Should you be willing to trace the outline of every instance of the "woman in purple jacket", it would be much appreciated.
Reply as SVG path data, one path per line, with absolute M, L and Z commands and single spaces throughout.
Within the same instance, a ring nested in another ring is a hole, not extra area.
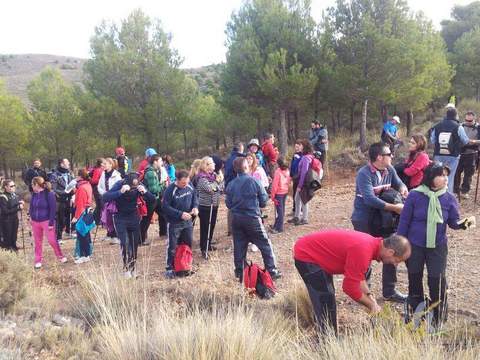
M 42 253 L 43 239 L 44 235 L 47 237 L 48 241 L 52 247 L 56 256 L 61 263 L 67 262 L 67 258 L 63 256 L 62 252 L 56 239 L 55 227 L 56 205 L 55 195 L 50 188 L 50 184 L 45 181 L 43 177 L 34 177 L 32 180 L 32 187 L 33 191 L 29 211 L 31 219 L 31 225 L 34 239 L 35 249 L 35 268 L 38 269 L 42 267 Z
M 409 285 L 408 305 L 414 310 L 424 300 L 423 279 L 423 272 L 425 264 L 427 268 L 428 284 L 431 303 L 440 303 L 434 309 L 434 325 L 437 326 L 447 318 L 447 297 L 446 290 L 447 286 L 445 273 L 447 261 L 447 238 L 446 234 L 447 226 L 455 230 L 468 228 L 468 220 L 459 221 L 459 208 L 458 203 L 454 195 L 447 191 L 449 168 L 440 163 L 436 162 L 429 165 L 425 170 L 422 185 L 412 190 L 407 198 L 400 216 L 400 220 L 397 233 L 409 239 L 412 249 L 411 257 L 407 261 Z

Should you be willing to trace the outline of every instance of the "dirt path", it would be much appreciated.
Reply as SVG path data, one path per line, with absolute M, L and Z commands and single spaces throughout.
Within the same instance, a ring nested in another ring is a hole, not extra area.
M 152 224 L 148 233 L 153 245 L 139 248 L 138 272 L 151 282 L 153 293 L 176 290 L 185 293 L 194 288 L 210 289 L 221 294 L 240 286 L 233 278 L 233 255 L 231 238 L 226 236 L 226 209 L 222 204 L 219 214 L 219 220 L 215 233 L 218 250 L 212 253 L 209 262 L 200 257 L 198 224 L 194 234 L 194 265 L 197 272 L 189 278 L 166 280 L 163 276 L 165 264 L 166 239 L 158 237 L 158 224 Z M 291 289 L 299 278 L 293 264 L 291 253 L 293 244 L 297 238 L 305 234 L 327 228 L 352 228 L 350 218 L 354 194 L 353 174 L 337 175 L 334 182 L 330 178 L 316 197 L 312 200 L 310 210 L 310 224 L 302 226 L 287 225 L 284 234 L 270 235 L 279 266 L 285 276 L 277 282 L 279 296 Z M 459 231 L 449 231 L 449 253 L 448 270 L 450 314 L 457 312 L 463 316 L 478 319 L 480 307 L 480 270 L 477 264 L 480 253 L 480 237 L 476 228 L 467 232 Z M 121 271 L 119 246 L 98 240 L 104 236 L 104 229 L 99 229 L 95 243 L 94 258 L 89 264 L 75 265 L 72 260 L 73 241 L 67 240 L 62 247 L 69 258 L 69 262 L 63 266 L 56 265 L 53 259 L 51 249 L 45 244 L 46 259 L 44 268 L 36 274 L 38 280 L 69 287 L 74 285 L 78 276 L 78 271 L 98 271 L 99 267 L 105 268 L 109 271 Z M 335 280 L 337 296 L 339 323 L 349 327 L 353 320 L 366 320 L 366 315 L 362 308 L 347 297 L 341 290 L 342 276 L 336 276 Z M 373 294 L 381 296 L 381 265 L 377 264 L 374 266 L 373 283 Z M 462 203 L 462 216 L 475 215 L 480 219 L 479 205 L 475 210 L 472 199 Z M 407 288 L 406 270 L 404 265 L 400 265 L 398 270 L 399 290 L 406 292 Z M 267 211 L 269 224 L 273 223 L 274 215 L 273 208 L 271 204 Z M 249 253 L 249 257 L 260 263 L 261 258 L 259 253 Z M 32 246 L 27 246 L 27 253 L 33 264 Z M 287 209 L 290 213 L 292 204 L 290 196 L 287 202 Z

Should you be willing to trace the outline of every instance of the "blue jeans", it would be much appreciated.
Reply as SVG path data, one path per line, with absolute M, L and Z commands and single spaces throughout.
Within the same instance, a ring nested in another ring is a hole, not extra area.
M 275 205 L 276 211 L 276 215 L 275 222 L 273 228 L 279 232 L 283 232 L 284 225 L 285 207 L 286 199 L 287 195 L 285 194 L 278 194 L 274 196 L 277 201 L 278 201 L 278 205 Z
M 448 156 L 442 155 L 435 155 L 434 157 L 434 161 L 440 162 L 448 166 L 450 170 L 450 174 L 448 177 L 448 191 L 453 194 L 454 192 L 454 180 L 456 172 L 459 162 L 459 157 Z

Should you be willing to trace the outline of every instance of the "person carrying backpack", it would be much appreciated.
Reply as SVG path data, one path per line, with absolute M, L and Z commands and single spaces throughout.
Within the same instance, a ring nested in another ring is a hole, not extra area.
M 100 177 L 98 184 L 98 191 L 101 197 L 107 192 L 112 189 L 115 184 L 122 181 L 122 177 L 119 171 L 117 171 L 117 161 L 111 158 L 105 158 L 105 168 Z M 114 245 L 120 244 L 120 240 L 117 237 L 116 231 L 114 225 L 113 219 L 113 215 L 116 210 L 112 204 L 105 203 L 102 199 L 101 201 L 102 205 L 102 221 L 107 230 L 107 236 L 102 240 L 110 239 L 110 244 Z
M 76 225 L 77 221 L 81 218 L 85 211 L 87 209 L 92 206 L 93 200 L 93 190 L 90 182 L 90 177 L 88 172 L 85 168 L 78 171 L 77 190 L 75 194 L 75 213 L 72 219 L 72 226 Z M 75 264 L 79 264 L 90 261 L 91 251 L 90 245 L 91 243 L 90 231 L 84 234 L 76 228 L 77 236 L 77 240 L 79 243 L 79 258 L 75 260 Z
M 131 160 L 127 157 L 125 153 L 125 149 L 122 147 L 118 147 L 115 149 L 115 153 L 117 162 L 117 167 L 119 172 L 123 179 L 127 175 L 132 168 Z
M 151 148 L 147 148 L 145 152 L 145 157 L 140 163 L 137 169 L 137 172 L 139 176 L 139 180 L 143 182 L 144 174 L 144 173 L 146 169 L 150 164 L 150 159 L 153 155 L 157 155 L 157 153 L 155 149 Z
M 149 166 L 145 169 L 143 183 L 147 190 L 155 196 L 155 201 L 147 204 L 147 215 L 142 218 L 141 223 L 141 241 L 140 245 L 149 245 L 148 239 L 148 232 L 154 212 L 157 213 L 159 221 L 159 228 L 160 230 L 161 216 L 163 219 L 163 214 L 161 206 L 161 201 L 163 193 L 165 189 L 165 182 L 161 182 L 159 176 L 161 169 L 163 166 L 163 161 L 160 155 L 156 154 L 149 157 Z
M 100 223 L 102 208 L 101 195 L 98 190 L 98 186 L 101 176 L 105 169 L 106 163 L 105 158 L 97 158 L 95 167 L 89 172 L 90 179 L 90 183 L 92 187 L 93 194 L 95 201 L 95 209 L 94 214 L 95 222 L 98 226 Z
M 169 155 L 167 154 L 163 156 L 163 160 L 165 168 L 167 172 L 169 178 L 169 182 L 171 183 L 175 182 L 176 178 L 176 169 L 173 163 L 173 158 Z
M 33 192 L 32 185 L 32 180 L 34 177 L 41 176 L 46 182 L 47 180 L 47 174 L 45 170 L 41 167 L 42 165 L 41 160 L 37 158 L 38 159 L 34 159 L 32 168 L 30 168 L 27 170 L 23 179 L 28 188 L 31 194 Z
M 1 220 L 0 218 L 3 241 L 0 244 L 1 247 L 7 250 L 17 251 L 18 249 L 16 243 L 19 224 L 18 212 L 23 210 L 24 203 L 15 192 L 16 187 L 14 181 L 9 179 L 5 179 L 2 184 L 3 191 L 0 195 L 0 208 Z
M 265 267 L 273 279 L 277 279 L 281 277 L 281 273 L 277 268 L 275 258 L 271 244 L 262 221 L 260 208 L 265 208 L 268 200 L 268 196 L 264 188 L 252 177 L 248 175 L 250 170 L 246 157 L 240 157 L 234 160 L 234 167 L 238 176 L 228 184 L 226 191 L 226 205 L 232 213 L 232 226 L 234 249 L 234 258 L 235 276 L 240 279 L 242 278 L 245 261 L 249 242 L 255 244 L 261 252 Z
M 63 229 L 67 235 L 71 235 L 71 202 L 74 190 L 70 190 L 67 186 L 74 180 L 70 170 L 70 163 L 68 159 L 64 158 L 59 160 L 56 169 L 49 175 L 49 180 L 52 185 L 52 189 L 56 196 L 57 206 L 57 222 L 56 237 L 59 242 L 62 240 Z
M 291 182 L 290 173 L 287 165 L 282 159 L 278 159 L 278 165 L 279 167 L 276 171 L 273 179 L 271 192 L 270 196 L 272 200 L 275 205 L 276 213 L 275 223 L 271 228 L 271 233 L 278 233 L 283 232 L 284 225 L 285 207 L 286 199 L 288 194 L 290 182 Z
M 293 198 L 295 196 L 297 187 L 298 187 L 298 166 L 302 156 L 303 156 L 303 145 L 301 140 L 297 139 L 294 146 L 295 152 L 293 155 L 290 165 L 290 174 L 292 181 Z M 292 210 L 292 214 L 294 217 L 295 213 L 295 201 L 292 201 L 293 205 Z
M 270 178 L 273 178 L 275 171 L 277 167 L 277 161 L 279 154 L 278 148 L 274 147 L 275 139 L 274 135 L 271 133 L 267 133 L 264 137 L 264 141 L 262 145 L 262 151 L 264 156 L 267 169 L 265 170 Z
M 263 153 L 261 149 L 260 148 L 259 140 L 255 138 L 254 138 L 252 139 L 251 139 L 247 146 L 248 152 L 249 152 L 253 154 L 257 157 L 258 165 L 265 169 L 266 165 Z
M 125 278 L 136 278 L 135 264 L 136 264 L 138 246 L 140 242 L 141 203 L 146 202 L 151 202 L 155 201 L 155 196 L 146 190 L 144 186 L 138 181 L 138 175 L 135 173 L 130 173 L 121 181 L 116 182 L 109 191 L 104 194 L 102 198 L 103 202 L 115 202 L 117 210 L 113 217 L 113 219 L 120 242 L 125 273 Z
M 193 218 L 198 215 L 198 199 L 196 191 L 189 183 L 189 173 L 185 170 L 179 170 L 176 174 L 176 181 L 170 185 L 165 191 L 163 198 L 162 206 L 168 225 L 168 243 L 166 265 L 166 270 L 165 277 L 170 278 L 175 277 L 174 266 L 174 262 L 177 246 L 181 244 L 186 245 L 191 249 L 193 238 Z

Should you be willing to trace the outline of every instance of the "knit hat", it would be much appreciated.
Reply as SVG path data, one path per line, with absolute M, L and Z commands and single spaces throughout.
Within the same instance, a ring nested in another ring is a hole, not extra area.
M 120 156 L 125 155 L 125 151 L 123 147 L 117 147 L 115 150 L 115 152 L 116 156 Z
M 147 150 L 146 148 L 145 155 L 146 157 L 150 157 L 154 155 L 158 155 L 157 154 L 156 150 L 152 148 L 148 148 Z

